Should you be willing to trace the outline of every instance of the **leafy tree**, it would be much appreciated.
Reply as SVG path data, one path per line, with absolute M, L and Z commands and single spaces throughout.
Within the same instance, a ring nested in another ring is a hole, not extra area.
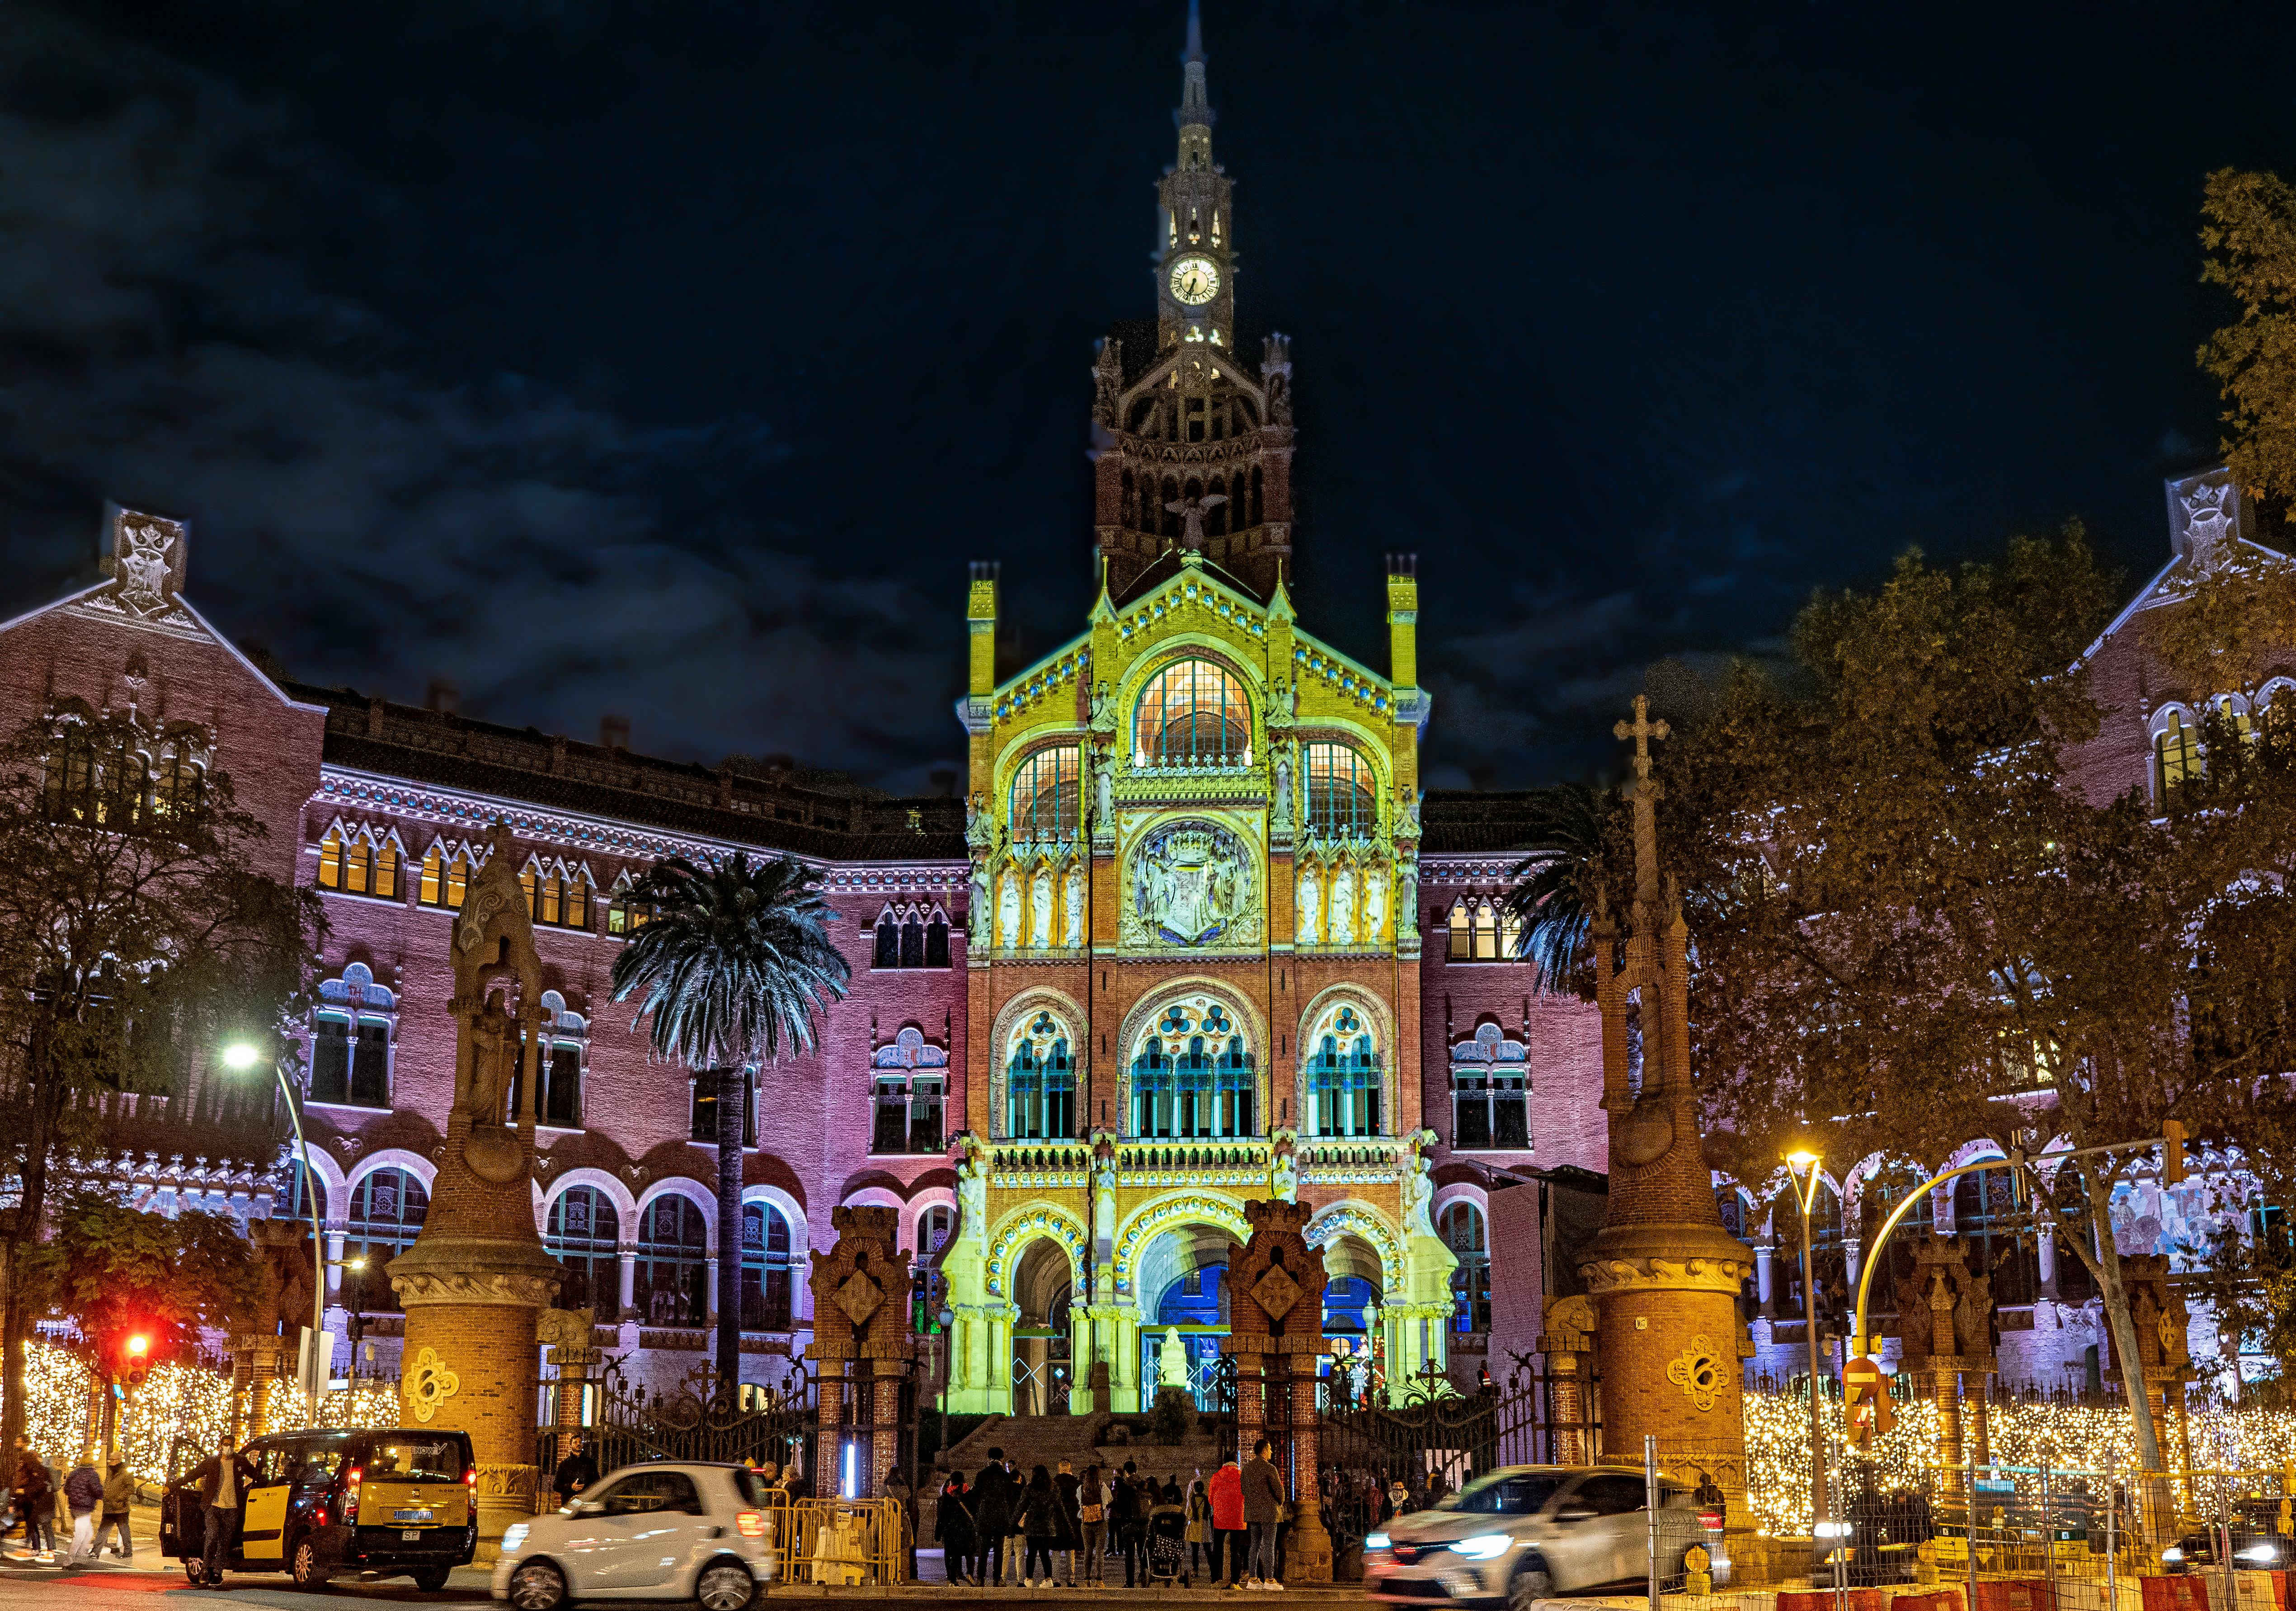
M 107 1371 L 123 1357 L 125 1339 L 138 1333 L 152 1338 L 149 1358 L 155 1362 L 193 1345 L 201 1327 L 222 1328 L 252 1313 L 262 1295 L 262 1278 L 256 1253 L 230 1216 L 198 1212 L 168 1215 L 130 1209 L 109 1193 L 82 1186 L 63 1193 L 51 1212 L 51 1236 L 28 1249 L 20 1267 L 34 1301 L 72 1319 Z
M 2227 436 L 2224 448 L 2234 476 L 2250 492 L 2281 500 L 2296 499 L 2296 193 L 2276 175 L 2225 168 L 2210 175 L 2206 182 L 2201 242 L 2209 254 L 2202 269 L 2202 281 L 2225 286 L 2242 308 L 2237 322 L 2217 330 L 2199 350 L 2198 363 L 2221 383 Z
M 825 932 L 833 913 L 819 897 L 817 875 L 791 857 L 753 862 L 738 851 L 728 865 L 703 869 L 679 857 L 655 864 L 634 895 L 651 916 L 617 958 L 611 974 L 614 1000 L 642 997 L 639 1019 L 650 1018 L 652 1055 L 684 1062 L 699 1078 L 717 1081 L 718 1311 L 716 1354 L 721 1390 L 730 1393 L 739 1379 L 743 1099 L 749 1071 L 778 1060 L 784 1048 L 800 1056 L 814 1046 L 813 1012 L 845 994 L 850 968 Z
M 8 1385 L 0 1443 L 21 1430 L 24 1336 L 36 1312 L 28 1302 L 23 1262 L 44 1243 L 56 1176 L 70 1174 L 77 1152 L 100 1139 L 94 1095 L 105 1091 L 183 1091 L 220 1044 L 242 1039 L 276 1048 L 308 1005 L 311 960 L 324 944 L 324 921 L 316 895 L 266 875 L 257 862 L 265 825 L 237 806 L 230 777 L 167 760 L 203 737 L 188 725 L 151 729 L 132 718 L 68 701 L 0 744 L 0 1171 L 17 1177 L 18 1208 L 0 1220 L 0 1250 L 9 1275 L 0 1309 L 0 1370 Z
M 2065 774 L 2066 752 L 2095 734 L 2100 716 L 2074 663 L 2112 605 L 2117 590 L 2075 525 L 2053 540 L 2018 538 L 1997 562 L 1941 570 L 1910 554 L 1879 590 L 1816 597 L 1795 627 L 1796 688 L 1742 668 L 1706 719 L 1669 745 L 1660 763 L 1662 834 L 1680 873 L 1695 954 L 1693 1029 L 1716 1149 L 1742 1179 L 1767 1180 L 1788 1146 L 1811 1143 L 1837 1161 L 1881 1155 L 1931 1167 L 1964 1138 L 1991 1134 L 2016 1156 L 2050 1134 L 2069 1158 L 2023 1170 L 2034 1206 L 2095 1275 L 2136 1404 L 2139 1450 L 2149 1469 L 2160 1465 L 2111 1218 L 2112 1189 L 2144 1155 L 2088 1151 L 2156 1138 L 2169 1115 L 2221 1129 L 2240 1110 L 2251 1082 L 2185 1032 L 2197 985 L 2233 1000 L 2255 994 L 2254 959 L 2208 946 L 2209 922 L 2238 890 L 2287 866 L 2287 841 L 2268 829 L 2275 812 L 2195 811 L 2156 822 L 2139 792 L 2092 805 Z
M 1531 810 L 1529 851 L 1512 870 L 1513 884 L 1504 900 L 1504 909 L 1521 924 L 1520 954 L 1538 963 L 1540 988 L 1553 992 L 1591 987 L 1590 908 L 1585 894 L 1587 868 L 1602 854 L 1608 819 L 1616 802 L 1611 790 L 1568 781 L 1536 793 Z

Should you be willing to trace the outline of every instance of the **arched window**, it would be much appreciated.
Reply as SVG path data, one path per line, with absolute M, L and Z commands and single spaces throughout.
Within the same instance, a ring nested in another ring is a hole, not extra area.
M 950 966 L 949 935 L 949 923 L 945 914 L 936 908 L 925 927 L 924 966 L 928 968 L 947 968 Z
M 1135 716 L 1136 757 L 1140 763 L 1249 763 L 1250 750 L 1250 700 L 1244 683 L 1226 670 L 1208 661 L 1185 660 L 1166 668 L 1151 679 L 1140 697 Z
M 1456 1044 L 1450 1052 L 1455 1122 L 1450 1144 L 1460 1151 L 1528 1149 L 1527 1096 L 1529 1081 L 1524 1042 L 1509 1038 L 1496 1022 L 1479 1025 L 1473 1038 Z
M 1368 839 L 1375 834 L 1378 826 L 1375 774 L 1370 763 L 1352 746 L 1335 743 L 1316 743 L 1307 745 L 1307 821 L 1310 833 L 1320 838 Z
M 100 749 L 94 736 L 78 722 L 62 722 L 48 749 L 43 787 L 44 809 L 52 819 L 129 832 L 149 826 L 153 812 L 150 759 L 141 749 L 124 743 Z
M 899 925 L 896 915 L 889 906 L 882 912 L 875 926 L 873 966 L 880 968 L 891 968 L 899 966 Z
M 1251 1136 L 1255 1131 L 1256 1060 L 1235 1023 L 1219 1004 L 1198 999 L 1169 1005 L 1142 1036 L 1131 1064 L 1131 1132 L 1137 1137 L 1202 1138 Z
M 203 811 L 206 767 L 179 743 L 166 752 L 160 762 L 153 785 L 153 808 L 156 818 L 162 822 L 181 824 Z M 394 846 L 391 852 L 395 861 L 397 853 Z
M 1454 1328 L 1456 1332 L 1488 1335 L 1491 1327 L 1490 1260 L 1483 1213 L 1475 1204 L 1461 1199 L 1447 1204 L 1438 1221 L 1437 1232 L 1458 1261 L 1450 1278 L 1455 1302 Z
M 371 970 L 364 962 L 348 964 L 340 977 L 323 981 L 312 1018 L 313 1042 L 308 1100 L 316 1103 L 388 1109 L 390 1105 L 390 1050 L 398 1003 L 393 990 L 374 982 Z
M 1078 831 L 1080 810 L 1080 746 L 1065 744 L 1037 751 L 1023 761 L 1014 776 L 1011 794 L 1011 834 L 1017 843 L 1071 838 Z
M 1049 1013 L 1039 1012 L 1014 1034 L 1008 1057 L 1006 1072 L 1006 1132 L 1009 1138 L 1069 1138 L 1074 1136 L 1074 1069 L 1068 1029 Z
M 1464 896 L 1453 906 L 1448 921 L 1451 962 L 1513 959 L 1521 943 L 1521 924 L 1488 897 Z
M 626 875 L 616 885 L 613 898 L 607 909 L 607 932 L 611 936 L 627 938 L 657 916 L 656 905 L 638 897 L 635 883 Z
M 872 1153 L 881 1155 L 941 1153 L 947 1054 L 944 1048 L 927 1042 L 919 1028 L 903 1027 L 890 1044 L 878 1048 L 873 1056 L 874 1098 Z
M 594 1308 L 601 1323 L 612 1324 L 619 1315 L 619 1216 L 611 1198 L 594 1187 L 577 1185 L 562 1193 L 551 1206 L 546 1227 L 546 1250 L 566 1267 L 556 1306 L 564 1309 Z
M 578 1129 L 582 1126 L 584 1066 L 587 1032 L 586 1018 L 568 1009 L 559 991 L 545 991 L 542 1001 L 548 1047 L 538 1123 L 554 1128 Z
M 906 968 L 947 968 L 949 965 L 947 918 L 939 906 L 896 908 L 890 904 L 882 909 L 873 932 L 873 967 L 879 969 Z
M 1373 1136 L 1381 1133 L 1382 1064 L 1367 1024 L 1353 1007 L 1342 1006 L 1324 1022 L 1322 1032 L 1311 1040 L 1312 1051 L 1307 1062 L 1308 1133 L 1319 1136 Z
M 346 836 L 340 827 L 330 827 L 321 844 L 318 882 L 324 888 L 395 900 L 398 897 L 399 854 L 396 845 L 386 839 L 372 840 L 365 833 Z
M 954 1229 L 955 1212 L 946 1204 L 939 1204 L 928 1208 L 917 1217 L 918 1246 L 915 1251 L 920 1259 L 931 1259 L 939 1255 L 946 1245 Z
M 363 1258 L 366 1261 L 361 1299 L 369 1312 L 395 1312 L 401 1307 L 387 1277 L 374 1278 L 390 1261 L 413 1246 L 427 1214 L 428 1191 L 421 1180 L 407 1171 L 386 1166 L 369 1173 L 351 1187 L 349 1212 L 345 1228 L 345 1260 Z
M 2296 689 L 2284 684 L 2271 690 L 2257 715 L 2257 727 L 2259 742 L 2267 748 L 2283 749 L 2296 734 Z
M 591 884 L 586 869 L 569 869 L 556 863 L 545 871 L 530 863 L 520 875 L 520 885 L 528 904 L 530 919 L 538 925 L 586 930 L 590 925 Z
M 2164 806 L 2169 802 L 2176 790 L 2202 776 L 2196 732 L 2185 721 L 2181 712 L 2171 711 L 2166 723 L 2154 739 L 2157 799 Z
M 788 1221 L 774 1204 L 754 1201 L 744 1205 L 742 1214 L 741 1327 L 746 1331 L 786 1331 L 791 1328 L 792 1283 L 791 1235 Z
M 1954 1232 L 1971 1251 L 1971 1268 L 1993 1272 L 1992 1296 L 1998 1306 L 2027 1305 L 2035 1302 L 2038 1286 L 2038 1249 L 2029 1212 L 2019 1199 L 2018 1176 L 2006 1165 L 1963 1174 L 1953 1184 Z
M 1818 1290 L 1821 1323 L 1840 1314 L 1849 1299 L 1841 1200 L 1831 1184 L 1821 1180 L 1809 1210 L 1812 1261 Z M 1773 1201 L 1770 1216 L 1777 1241 L 1772 1267 L 1775 1311 L 1781 1318 L 1805 1319 L 1801 1250 L 1800 1211 L 1794 1188 L 1789 1186 Z
M 701 1206 L 674 1193 L 657 1198 L 642 1211 L 634 1283 L 634 1301 L 644 1323 L 657 1327 L 699 1327 L 706 1320 L 707 1220 Z
M 418 898 L 422 905 L 459 911 L 466 897 L 469 881 L 476 868 L 467 849 L 449 852 L 441 845 L 434 843 L 425 855 L 418 887 Z

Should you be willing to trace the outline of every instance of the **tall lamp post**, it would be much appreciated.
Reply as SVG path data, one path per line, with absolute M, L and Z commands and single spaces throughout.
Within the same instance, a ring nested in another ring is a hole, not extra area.
M 325 1336 L 324 1317 L 327 1261 L 322 1229 L 316 1205 L 316 1179 L 308 1163 L 308 1152 L 300 1122 L 299 1107 L 283 1064 L 275 1057 L 272 1066 L 288 1110 L 296 1142 L 298 1160 L 303 1169 L 306 1183 L 306 1197 L 314 1238 L 313 1347 L 320 1346 L 316 1339 Z M 242 1073 L 252 1068 L 263 1056 L 258 1047 L 242 1040 L 226 1048 L 221 1056 L 227 1069 Z M 306 1382 L 307 1402 L 316 1419 L 318 1389 L 315 1385 Z
M 1814 1536 L 1825 1537 L 1819 1530 L 1827 1519 L 1825 1487 L 1826 1461 L 1822 1436 L 1818 1314 L 1813 1262 L 1811 1214 L 1816 1192 L 1822 1182 L 1819 1155 L 1799 1149 L 1786 1156 L 1801 1221 L 1801 1269 L 1809 1386 L 1808 1437 L 1811 1458 L 1810 1492 Z

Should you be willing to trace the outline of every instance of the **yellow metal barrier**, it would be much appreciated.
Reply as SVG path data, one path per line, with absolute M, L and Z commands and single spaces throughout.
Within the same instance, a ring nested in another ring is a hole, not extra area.
M 811 1499 L 791 1501 L 784 1492 L 769 1493 L 766 1508 L 772 1581 L 834 1586 L 898 1583 L 907 1579 L 907 1523 L 901 1505 L 894 1500 Z

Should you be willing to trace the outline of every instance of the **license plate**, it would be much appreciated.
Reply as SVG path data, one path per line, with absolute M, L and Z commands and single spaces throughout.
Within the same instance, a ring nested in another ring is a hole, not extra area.
M 422 1536 L 422 1530 L 415 1528 L 407 1528 L 401 1531 L 402 1541 L 409 1542 L 419 1541 Z
M 398 1522 L 411 1522 L 430 1523 L 435 1519 L 434 1512 L 430 1509 L 403 1508 L 393 1511 L 393 1519 Z

